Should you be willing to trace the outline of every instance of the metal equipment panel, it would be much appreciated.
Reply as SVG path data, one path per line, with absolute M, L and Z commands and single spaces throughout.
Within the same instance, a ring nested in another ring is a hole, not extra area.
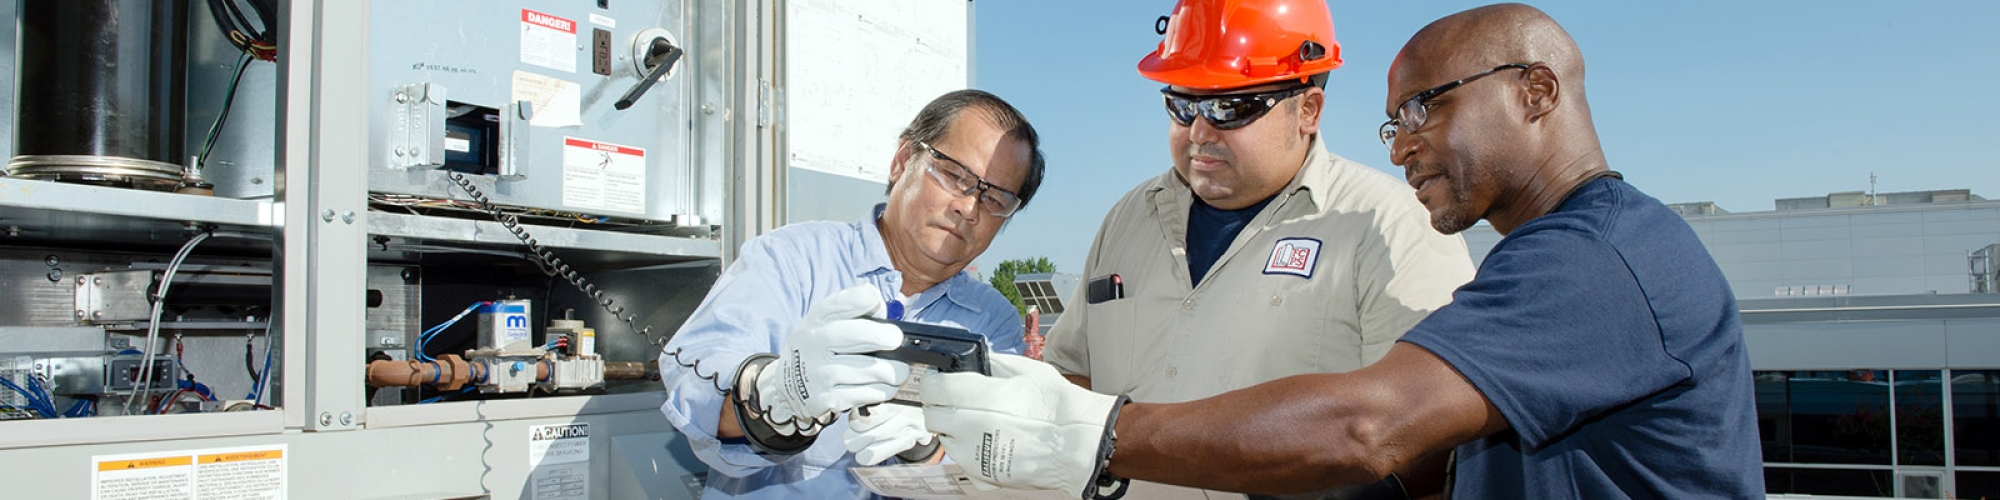
M 435 198 L 466 198 L 439 167 L 468 173 L 495 204 L 638 219 L 694 221 L 700 213 L 692 155 L 691 87 L 684 75 L 717 70 L 704 67 L 712 62 L 693 56 L 698 42 L 690 40 L 686 12 L 695 7 L 678 2 L 610 2 L 607 9 L 589 2 L 545 0 L 494 2 L 479 0 L 440 0 L 420 2 L 377 2 L 371 12 L 367 102 L 369 113 L 369 186 L 372 191 Z M 614 105 L 642 80 L 637 61 L 652 51 L 655 38 L 687 51 L 666 80 L 654 85 L 623 111 Z

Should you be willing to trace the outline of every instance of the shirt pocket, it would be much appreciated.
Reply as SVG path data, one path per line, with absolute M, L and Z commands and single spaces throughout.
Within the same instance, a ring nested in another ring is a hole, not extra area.
M 1140 307 L 1141 297 L 1128 297 L 1085 305 L 1087 309 L 1085 326 L 1089 334 L 1090 375 L 1093 391 L 1116 394 L 1130 392 L 1134 387 L 1137 367 L 1134 363 L 1150 358 L 1142 357 L 1141 351 L 1154 350 L 1146 346 L 1159 344 L 1157 329 L 1141 322 Z M 1157 351 L 1152 359 L 1157 359 Z

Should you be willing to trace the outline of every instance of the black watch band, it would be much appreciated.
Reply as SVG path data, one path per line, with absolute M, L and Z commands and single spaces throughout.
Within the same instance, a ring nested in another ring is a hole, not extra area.
M 1082 496 L 1082 500 L 1116 500 L 1123 497 L 1129 486 L 1129 479 L 1115 476 L 1109 472 L 1109 462 L 1115 452 L 1116 438 L 1115 424 L 1123 407 L 1130 402 L 1130 396 L 1120 394 L 1116 399 L 1108 414 L 1101 443 L 1097 455 L 1097 463 L 1093 471 L 1091 484 L 1087 485 Z M 1110 493 L 1104 493 L 1105 489 L 1110 489 Z
M 778 430 L 764 418 L 763 407 L 756 403 L 756 382 L 764 367 L 779 357 L 768 353 L 752 355 L 739 366 L 734 387 L 729 396 L 730 403 L 735 405 L 737 421 L 753 449 L 761 454 L 786 456 L 798 454 L 811 446 L 816 440 L 817 434 L 806 434 L 802 433 L 788 434 Z

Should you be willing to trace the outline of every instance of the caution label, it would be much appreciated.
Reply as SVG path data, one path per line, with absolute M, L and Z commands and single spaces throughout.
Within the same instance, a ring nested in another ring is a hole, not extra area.
M 563 152 L 563 204 L 571 207 L 637 213 L 645 212 L 646 166 L 646 153 L 645 149 L 565 136 Z
M 528 9 L 521 9 L 521 22 L 520 56 L 523 63 L 574 73 L 576 68 L 577 50 L 576 21 Z
M 530 426 L 528 438 L 529 464 L 530 470 L 528 498 L 539 500 L 589 499 L 589 467 L 590 451 L 588 422 Z
M 92 500 L 159 500 L 182 499 L 262 500 L 284 498 L 287 481 L 285 456 L 286 446 L 281 444 L 257 447 L 177 451 L 141 454 L 95 456 L 92 461 Z

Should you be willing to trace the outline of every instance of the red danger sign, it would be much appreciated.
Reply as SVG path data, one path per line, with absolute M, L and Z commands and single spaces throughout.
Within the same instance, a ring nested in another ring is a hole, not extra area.
M 575 22 L 564 18 L 551 15 L 527 9 L 522 9 L 522 22 L 574 34 L 576 29 Z

